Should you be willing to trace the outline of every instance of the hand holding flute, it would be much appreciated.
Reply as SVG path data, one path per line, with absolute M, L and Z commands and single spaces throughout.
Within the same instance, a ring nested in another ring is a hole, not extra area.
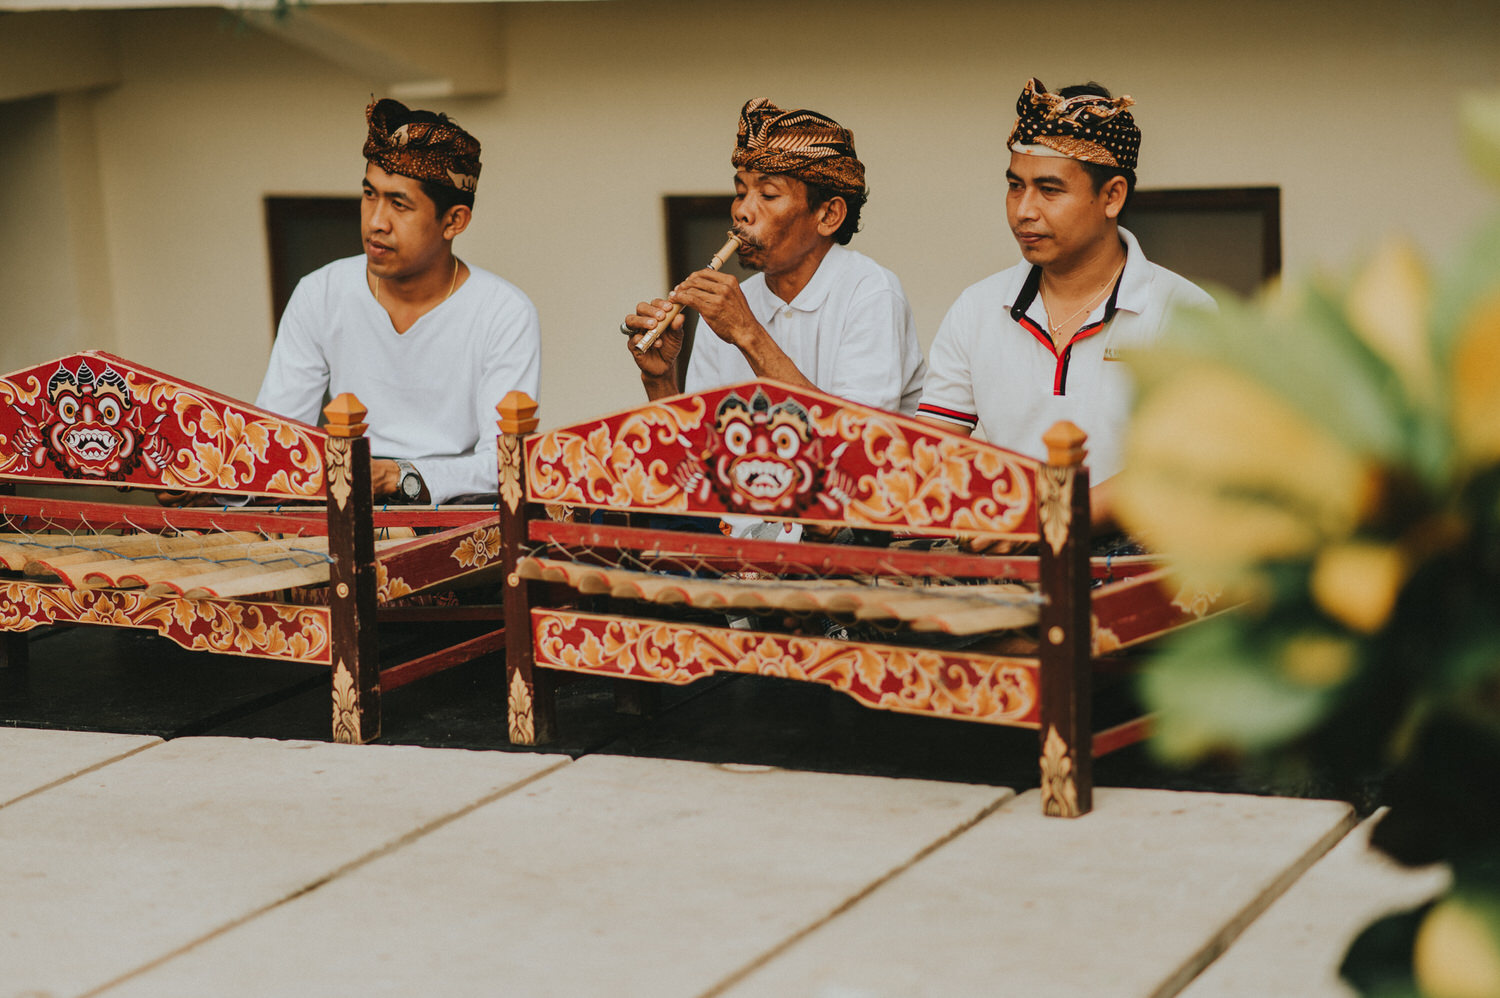
M 664 317 L 633 346 L 637 352 L 644 352 L 664 332 L 669 328 L 684 308 L 682 301 L 675 301 L 668 308 Z M 731 254 L 741 246 L 741 238 L 731 231 L 726 242 L 713 256 L 706 269 L 713 272 L 719 272 Z
M 719 271 L 732 254 L 745 243 L 744 239 L 731 231 L 727 241 L 715 254 L 707 268 L 690 275 L 667 297 L 639 303 L 634 313 L 621 324 L 621 332 L 631 337 L 631 355 L 641 369 L 649 393 L 653 398 L 676 391 L 675 362 L 681 345 L 682 309 L 689 306 L 697 308 L 709 327 L 720 337 L 732 342 L 732 332 L 747 321 L 757 326 L 735 278 Z

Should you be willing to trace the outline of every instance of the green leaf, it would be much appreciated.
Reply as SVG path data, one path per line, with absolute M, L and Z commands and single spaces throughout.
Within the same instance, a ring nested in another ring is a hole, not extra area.
M 1329 689 L 1292 682 L 1269 665 L 1277 656 L 1254 637 L 1244 616 L 1216 618 L 1183 631 L 1146 670 L 1141 679 L 1141 693 L 1148 706 L 1160 716 L 1152 746 L 1166 760 L 1184 762 L 1223 752 L 1260 755 L 1301 737 L 1323 720 L 1336 699 Z

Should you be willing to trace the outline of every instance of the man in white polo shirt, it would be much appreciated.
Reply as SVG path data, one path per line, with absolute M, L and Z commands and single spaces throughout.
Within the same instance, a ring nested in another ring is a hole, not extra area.
M 762 377 L 822 391 L 885 410 L 913 414 L 922 388 L 924 364 L 909 305 L 897 277 L 864 255 L 845 248 L 856 230 L 867 195 L 864 166 L 855 154 L 852 132 L 824 115 L 809 110 L 784 110 L 759 97 L 743 106 L 732 164 L 736 170 L 732 214 L 741 264 L 760 272 L 741 284 L 734 276 L 707 269 L 691 274 L 667 298 L 643 303 L 622 324 L 649 398 L 656 399 L 683 390 L 702 390 Z M 634 348 L 643 334 L 655 328 L 675 302 L 698 310 L 711 335 L 698 334 L 682 387 L 676 382 L 676 359 L 682 343 L 681 317 L 643 353 Z
M 1132 405 L 1133 385 L 1120 354 L 1156 341 L 1171 310 L 1183 306 L 1213 306 L 1203 289 L 1146 259 L 1133 235 L 1118 225 L 1118 217 L 1134 187 L 1140 132 L 1127 108 L 1134 103 L 1130 97 L 1115 98 L 1095 82 L 1051 93 L 1032 78 L 1017 101 L 1018 119 L 1009 138 L 1007 219 L 1025 261 L 967 288 L 950 309 L 931 348 L 929 369 L 918 416 L 964 433 L 979 430 L 992 443 L 1039 458 L 1046 457 L 1041 435 L 1057 420 L 1071 420 L 1087 433 L 1095 523 L 1110 519 L 1109 479 L 1120 470 L 1124 432 Z

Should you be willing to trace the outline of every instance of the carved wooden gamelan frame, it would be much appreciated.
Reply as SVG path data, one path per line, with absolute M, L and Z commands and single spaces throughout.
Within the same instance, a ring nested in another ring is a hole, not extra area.
M 665 399 L 612 416 L 535 435 L 535 404 L 512 397 L 502 409 L 500 456 L 502 543 L 505 561 L 509 735 L 516 744 L 543 744 L 557 734 L 552 684 L 559 673 L 586 673 L 679 685 L 720 671 L 772 675 L 828 685 L 873 708 L 1032 728 L 1039 733 L 1044 811 L 1072 817 L 1091 810 L 1092 758 L 1145 737 L 1150 722 L 1141 718 L 1097 734 L 1092 728 L 1090 697 L 1094 660 L 1206 615 L 1215 600 L 1164 590 L 1161 567 L 1147 557 L 1107 565 L 1089 560 L 1089 501 L 1082 432 L 1062 423 L 1047 435 L 1049 458 L 1045 463 L 918 421 L 767 380 Z M 659 562 L 669 571 L 688 560 L 733 574 L 805 572 L 812 565 L 822 574 L 1031 580 L 1035 587 L 1036 654 L 1001 655 L 713 626 L 663 615 L 642 602 L 640 612 L 598 613 L 551 599 L 540 581 L 614 587 L 628 596 L 663 589 L 661 575 L 623 573 L 606 565 L 611 551 L 628 553 L 631 564 Z M 572 520 L 573 507 L 615 514 L 719 517 L 730 513 L 805 524 L 1036 541 L 1035 556 L 998 556 L 811 543 L 790 544 Z M 573 551 L 577 565 L 544 557 Z M 1091 591 L 1096 575 L 1115 580 Z
M 152 629 L 187 649 L 319 664 L 332 671 L 332 730 L 335 741 L 361 743 L 380 737 L 380 693 L 503 647 L 499 605 L 424 606 L 409 598 L 493 569 L 499 553 L 499 526 L 489 509 L 375 510 L 372 503 L 365 410 L 351 394 L 338 397 L 326 410 L 323 430 L 286 419 L 115 356 L 90 350 L 0 377 L 0 481 L 113 485 L 159 490 L 193 490 L 277 501 L 236 507 L 183 509 L 0 495 L 0 515 L 12 537 L 57 541 L 70 531 L 166 537 L 235 531 L 326 544 L 322 580 L 295 579 L 245 563 L 239 591 L 265 583 L 267 591 L 220 595 L 190 572 L 174 582 L 169 557 L 156 560 L 157 584 L 49 569 L 51 551 L 15 555 L 16 569 L 0 580 L 0 622 L 7 668 L 26 668 L 26 631 L 45 624 L 89 624 Z M 493 621 L 497 626 L 439 651 L 380 669 L 375 621 L 392 618 Z M 375 550 L 375 530 L 395 526 L 430 528 L 429 533 Z M 19 563 L 33 560 L 61 581 L 37 581 Z

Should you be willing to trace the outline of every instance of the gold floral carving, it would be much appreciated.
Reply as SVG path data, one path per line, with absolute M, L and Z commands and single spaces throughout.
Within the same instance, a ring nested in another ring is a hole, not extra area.
M 139 482 L 142 474 L 168 488 L 227 491 L 258 491 L 290 497 L 318 497 L 323 489 L 323 458 L 318 431 L 263 413 L 240 409 L 225 400 L 129 367 L 126 361 L 88 353 L 63 359 L 64 365 L 87 361 L 96 372 L 106 366 L 124 378 L 131 403 L 140 410 L 147 432 L 134 441 L 151 458 L 130 479 Z M 44 393 L 45 373 L 39 378 L 35 370 L 0 380 L 0 403 L 20 412 L 32 410 Z M 29 475 L 34 473 L 23 450 L 13 440 L 0 438 L 5 454 L 0 457 L 0 471 Z M 43 472 L 35 476 L 47 481 L 51 476 Z
M 532 699 L 530 690 L 518 670 L 512 673 L 508 699 L 508 730 L 509 740 L 512 744 L 525 745 L 535 745 L 535 732 Z
M 521 478 L 522 438 L 513 434 L 501 433 L 497 438 L 497 462 L 499 494 L 513 514 L 518 510 L 522 494 Z
M 467 536 L 461 539 L 453 551 L 452 556 L 459 565 L 466 568 L 478 568 L 498 559 L 502 549 L 502 535 L 499 527 L 478 528 Z
M 1068 536 L 1072 518 L 1072 498 L 1075 473 L 1073 468 L 1043 465 L 1038 473 L 1038 515 L 1042 534 L 1054 554 L 1059 554 Z
M 1222 588 L 1206 585 L 1200 580 L 1185 581 L 1171 601 L 1171 605 L 1196 618 L 1200 619 L 1208 613 L 1222 596 Z
M 590 429 L 572 428 L 557 430 L 530 438 L 527 454 L 527 492 L 533 501 L 641 507 L 666 511 L 685 510 L 688 498 L 671 478 L 671 469 L 660 459 L 645 461 L 645 455 L 656 446 L 675 446 L 683 435 L 702 426 L 706 413 L 706 402 L 696 395 L 667 402 L 649 405 L 627 414 L 615 432 L 603 420 Z
M 1077 802 L 1077 795 L 1071 754 L 1055 726 L 1050 726 L 1045 740 L 1041 761 L 1041 789 L 1044 815 L 1076 818 L 1080 813 Z
M 328 437 L 326 443 L 326 470 L 328 481 L 328 492 L 340 510 L 344 509 L 352 490 L 352 470 L 349 463 L 350 439 L 335 437 Z
M 351 673 L 343 661 L 339 659 L 333 676 L 333 739 L 336 743 L 351 744 L 360 744 L 358 709 L 358 695 Z
M 323 487 L 323 456 L 316 442 L 323 436 L 302 426 L 267 415 L 243 413 L 179 384 L 149 379 L 129 370 L 124 374 L 139 405 L 171 413 L 190 446 L 178 448 L 163 472 L 163 481 L 186 488 L 232 490 L 246 487 L 269 459 L 285 465 L 275 472 L 265 486 L 267 491 L 310 498 L 319 496 Z
M 28 387 L 23 387 L 8 378 L 0 379 L 0 400 L 9 405 L 29 406 L 35 402 L 42 392 L 43 385 L 39 378 L 32 374 L 27 377 Z
M 841 500 L 844 521 L 855 526 L 934 528 L 1031 536 L 1036 462 L 976 440 L 938 432 L 895 415 L 829 400 L 808 405 L 809 418 L 822 442 L 825 463 L 848 473 L 847 501 Z M 689 396 L 647 406 L 612 421 L 550 431 L 530 438 L 526 447 L 527 496 L 534 501 L 678 512 L 689 509 L 689 498 L 673 475 L 690 433 L 703 427 L 708 406 L 703 396 Z
M 1039 701 L 1035 661 L 891 646 L 857 645 L 824 639 L 540 609 L 532 611 L 536 664 L 564 670 L 629 676 L 680 685 L 714 672 L 741 672 L 818 682 L 840 690 L 870 706 L 899 712 L 961 717 L 990 723 L 1035 726 Z
M 849 523 L 874 526 L 950 526 L 958 530 L 1006 534 L 1024 531 L 1031 507 L 1035 463 L 972 438 L 934 433 L 892 415 L 856 407 L 836 407 L 827 412 L 815 405 L 811 413 L 813 424 L 821 434 L 861 448 L 865 459 L 877 470 L 859 477 L 844 516 Z
M 22 630 L 53 622 L 109 625 L 152 629 L 183 647 L 192 650 L 328 664 L 331 659 L 329 620 L 327 608 L 166 596 L 153 598 L 142 593 L 100 589 L 74 590 L 64 586 L 16 582 L 0 583 L 0 630 Z
M 382 562 L 376 561 L 377 601 L 383 603 L 411 594 L 414 590 L 400 577 L 390 578 L 387 566 Z

